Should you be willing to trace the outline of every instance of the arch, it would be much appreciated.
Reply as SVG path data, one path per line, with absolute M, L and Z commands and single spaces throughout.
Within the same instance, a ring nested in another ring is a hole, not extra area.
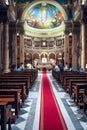
M 38 53 L 34 53 L 32 57 L 34 61 L 34 59 L 39 59 L 39 54 Z
M 25 63 L 32 63 L 32 54 L 28 52 L 25 52 Z
M 49 55 L 49 59 L 55 59 L 56 57 L 55 58 L 55 53 L 50 53 Z

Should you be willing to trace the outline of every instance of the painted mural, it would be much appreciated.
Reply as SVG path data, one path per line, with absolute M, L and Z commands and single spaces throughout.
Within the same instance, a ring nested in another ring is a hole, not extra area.
M 64 19 L 62 14 L 59 9 L 55 6 L 47 3 L 41 3 L 39 4 L 38 4 L 34 6 L 30 9 L 28 11 L 26 14 L 25 19 L 27 23 L 27 25 L 33 27 L 33 28 L 42 29 L 49 29 L 54 28 L 60 26 L 62 22 Z

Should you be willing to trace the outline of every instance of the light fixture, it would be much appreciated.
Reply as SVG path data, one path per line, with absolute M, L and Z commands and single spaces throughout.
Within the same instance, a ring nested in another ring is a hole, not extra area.
M 86 0 L 82 0 L 81 5 L 85 5 Z
M 69 36 L 72 36 L 72 32 L 71 33 L 70 31 Z
M 6 5 L 10 5 L 9 4 L 8 0 L 5 0 Z

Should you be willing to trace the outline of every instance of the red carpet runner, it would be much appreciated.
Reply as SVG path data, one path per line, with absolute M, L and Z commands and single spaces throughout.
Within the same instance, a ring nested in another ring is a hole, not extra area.
M 61 112 L 58 104 L 52 90 L 50 86 L 51 85 L 47 76 L 45 72 L 43 73 L 42 82 L 41 97 L 41 106 L 40 117 L 40 121 L 39 130 L 68 130 L 67 128 Z

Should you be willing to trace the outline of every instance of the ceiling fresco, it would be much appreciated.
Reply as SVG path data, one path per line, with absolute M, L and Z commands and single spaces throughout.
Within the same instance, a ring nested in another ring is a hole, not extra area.
M 25 20 L 26 20 L 28 25 L 35 28 L 42 29 L 47 29 L 54 28 L 60 26 L 62 22 L 64 19 L 62 14 L 57 7 L 53 5 L 48 3 L 49 4 L 43 3 L 45 4 L 39 3 L 41 4 L 38 4 L 33 7 L 26 13 Z
M 38 1 L 40 0 L 33 2 L 32 3 L 28 5 L 27 3 L 27 6 L 23 12 L 22 15 L 21 20 L 24 21 L 24 28 L 26 35 L 40 37 L 52 37 L 56 36 L 61 33 L 64 32 L 65 27 L 64 20 L 67 20 L 67 15 L 64 9 L 60 4 L 55 1 L 52 0 L 48 1 L 50 0 L 41 1 L 43 0 Z

